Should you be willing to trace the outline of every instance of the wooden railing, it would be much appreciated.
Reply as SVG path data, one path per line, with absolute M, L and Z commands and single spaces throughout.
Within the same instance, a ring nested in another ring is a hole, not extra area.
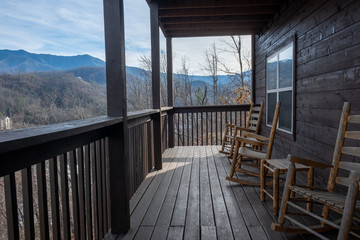
M 0 207 L 5 213 L 0 212 L 5 217 L 1 219 L 6 226 L 0 231 L 5 239 L 102 239 L 110 230 L 112 220 L 122 216 L 123 212 L 119 211 L 115 214 L 110 207 L 113 194 L 118 194 L 110 183 L 111 177 L 118 174 L 110 164 L 123 161 L 120 156 L 113 154 L 111 141 L 117 142 L 116 136 L 123 134 L 121 129 L 127 126 L 128 165 L 124 173 L 127 177 L 121 185 L 126 185 L 127 197 L 131 197 L 140 185 L 146 176 L 155 166 L 154 143 L 154 138 L 161 137 L 162 141 L 161 148 L 162 152 L 173 144 L 175 138 L 175 145 L 196 145 L 219 144 L 225 122 L 245 125 L 249 104 L 240 106 L 220 106 L 164 108 L 161 112 L 161 136 L 154 136 L 153 124 L 160 114 L 158 110 L 146 110 L 128 113 L 126 124 L 121 117 L 100 117 L 86 120 L 76 121 L 26 129 L 1 132 L 0 137 Z M 117 149 L 114 153 L 122 153 Z M 118 206 L 117 202 L 111 206 Z M 129 215 L 124 217 L 129 220 Z
M 109 174 L 109 136 L 113 136 L 123 124 L 123 118 L 100 117 L 91 119 L 18 130 L 3 132 L 0 135 L 0 209 L 4 211 L 2 220 L 6 226 L 0 233 L 4 239 L 101 239 L 109 232 L 111 224 Z M 129 161 L 128 177 L 128 196 L 131 197 L 148 173 L 154 166 L 152 116 L 160 112 L 155 110 L 145 110 L 128 114 L 128 151 Z M 167 139 L 167 127 L 164 127 L 162 139 Z M 167 119 L 166 110 L 162 117 L 164 125 Z
M 247 115 L 251 105 L 225 105 L 223 106 L 202 106 L 180 107 L 174 107 L 173 111 L 174 115 L 174 141 L 176 146 L 208 145 L 217 145 L 221 144 L 221 139 L 224 129 L 225 123 L 229 123 L 242 126 L 246 125 Z

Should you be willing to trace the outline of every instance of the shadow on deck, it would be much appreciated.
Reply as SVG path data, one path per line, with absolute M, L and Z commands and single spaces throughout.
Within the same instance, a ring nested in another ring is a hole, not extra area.
M 198 146 L 196 147 L 176 147 L 165 151 L 163 155 L 163 169 L 149 174 L 130 201 L 131 221 L 131 228 L 124 239 L 277 239 L 318 239 L 310 235 L 283 234 L 271 230 L 270 225 L 277 220 L 272 214 L 272 202 L 269 198 L 263 204 L 260 200 L 258 187 L 244 186 L 229 182 L 225 178 L 230 169 L 230 164 L 227 158 L 218 152 L 219 146 Z M 333 234 L 329 233 L 330 239 Z

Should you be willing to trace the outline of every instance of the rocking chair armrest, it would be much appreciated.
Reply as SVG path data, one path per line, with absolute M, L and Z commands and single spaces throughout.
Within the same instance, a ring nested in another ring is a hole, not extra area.
M 236 137 L 236 141 L 238 141 L 242 143 L 254 145 L 260 146 L 261 144 L 261 146 L 265 145 L 269 145 L 268 144 L 267 142 L 258 141 L 257 139 L 240 137 Z
M 325 163 L 324 163 L 310 159 L 306 158 L 304 158 L 296 156 L 291 156 L 290 162 L 291 161 L 292 163 L 296 163 L 304 165 L 313 167 L 315 168 L 324 169 L 333 167 L 333 165 Z
M 270 140 L 268 138 L 261 135 L 259 135 L 254 133 L 248 132 L 243 132 L 242 135 L 243 137 L 250 138 L 254 138 L 261 141 L 266 141 Z

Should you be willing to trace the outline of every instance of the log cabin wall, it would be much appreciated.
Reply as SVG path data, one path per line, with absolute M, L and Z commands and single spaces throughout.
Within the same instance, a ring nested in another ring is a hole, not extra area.
M 333 0 L 327 1 L 315 0 L 317 1 L 289 1 L 288 5 L 283 7 L 280 13 L 256 40 L 255 47 L 255 94 L 256 104 L 266 100 L 266 58 L 283 46 L 293 37 L 295 38 L 295 111 L 295 137 L 289 134 L 278 130 L 275 139 L 275 147 L 272 157 L 285 157 L 289 153 L 325 162 L 331 162 L 332 155 L 335 143 L 343 102 L 348 101 L 352 103 L 351 113 L 360 114 L 360 1 L 337 1 Z M 325 183 L 329 176 L 320 173 L 317 178 L 318 183 Z M 266 126 L 264 120 L 261 127 L 262 134 L 269 135 L 270 127 Z

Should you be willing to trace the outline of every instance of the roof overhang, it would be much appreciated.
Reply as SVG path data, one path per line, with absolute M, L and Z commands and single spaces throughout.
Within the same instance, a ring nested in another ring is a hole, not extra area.
M 287 0 L 157 0 L 159 9 L 159 23 L 165 37 L 191 37 L 214 36 L 245 35 L 259 35 L 273 18 L 275 14 L 279 14 L 281 5 L 287 2 Z M 147 0 L 149 4 L 151 0 Z

